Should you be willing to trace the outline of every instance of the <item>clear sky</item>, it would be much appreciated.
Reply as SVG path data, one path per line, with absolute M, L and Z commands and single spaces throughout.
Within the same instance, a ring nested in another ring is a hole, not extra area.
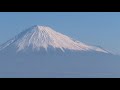
M 22 31 L 34 25 L 46 25 L 51 27 L 55 30 L 71 37 L 87 44 L 93 45 L 97 45 L 101 46 L 106 49 L 112 51 L 112 52 L 120 54 L 120 16 L 120 12 L 0 12 L 0 44 L 4 43 L 7 40 L 13 37 Z

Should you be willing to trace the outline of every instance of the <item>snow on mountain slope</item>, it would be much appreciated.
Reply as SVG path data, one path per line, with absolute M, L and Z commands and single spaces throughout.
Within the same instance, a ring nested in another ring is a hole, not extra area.
M 28 29 L 22 32 L 18 35 L 8 41 L 0 46 L 0 50 L 2 50 L 9 46 L 13 45 L 13 46 L 17 47 L 17 50 L 15 51 L 19 51 L 17 52 L 24 50 L 29 47 L 32 46 L 32 49 L 41 50 L 39 49 L 44 48 L 46 51 L 49 46 L 50 46 L 54 48 L 58 48 L 64 52 L 66 48 L 67 49 L 70 50 L 85 51 L 94 51 L 108 53 L 107 51 L 101 48 L 94 46 L 87 45 L 79 41 L 75 40 L 74 40 L 71 38 L 67 36 L 62 34 L 55 31 L 51 28 L 46 26 L 40 26 L 36 25 L 32 27 L 31 27 Z

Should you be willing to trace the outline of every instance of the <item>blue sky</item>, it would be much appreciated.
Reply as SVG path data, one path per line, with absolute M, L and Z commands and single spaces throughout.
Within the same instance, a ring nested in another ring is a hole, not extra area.
M 0 44 L 4 43 L 7 40 L 13 37 L 22 31 L 34 25 L 46 25 L 51 27 L 55 30 L 62 33 L 67 35 L 71 37 L 87 44 L 94 45 L 99 45 L 106 49 L 118 54 L 120 54 L 120 16 L 120 12 L 0 12 Z

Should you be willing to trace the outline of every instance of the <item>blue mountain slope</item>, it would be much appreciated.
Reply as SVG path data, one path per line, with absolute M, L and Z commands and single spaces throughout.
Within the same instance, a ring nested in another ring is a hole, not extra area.
M 47 53 L 44 49 L 40 51 L 30 51 L 17 53 L 11 48 L 13 50 L 8 50 L 10 51 L 9 53 L 7 49 L 5 53 L 5 51 L 0 54 L 0 77 L 120 77 L 120 57 L 115 55 L 102 53 L 96 52 L 83 52 L 67 51 L 64 53 L 59 50 L 59 49 L 55 51 L 48 50 L 48 52 Z

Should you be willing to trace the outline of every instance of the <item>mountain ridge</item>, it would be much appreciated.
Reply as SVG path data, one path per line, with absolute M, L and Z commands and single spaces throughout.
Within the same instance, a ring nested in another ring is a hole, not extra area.
M 19 34 L 17 35 L 13 38 L 9 40 L 5 43 L 0 46 L 0 50 L 1 50 L 9 46 L 14 44 L 18 49 L 17 50 L 18 52 L 30 46 L 32 46 L 32 49 L 36 49 L 39 50 L 42 46 L 47 52 L 47 48 L 50 46 L 52 46 L 54 48 L 59 48 L 64 52 L 65 49 L 73 50 L 84 51 L 96 51 L 101 52 L 108 53 L 107 51 L 95 46 L 93 46 L 87 45 L 79 41 L 69 37 L 65 35 L 55 31 L 51 28 L 47 26 L 43 26 L 35 25 L 25 30 Z

